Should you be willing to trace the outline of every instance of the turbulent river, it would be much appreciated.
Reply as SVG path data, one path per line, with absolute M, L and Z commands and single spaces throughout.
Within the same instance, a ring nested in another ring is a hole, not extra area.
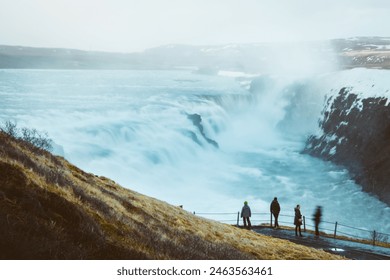
M 386 233 L 390 233 L 390 208 L 371 195 L 362 192 L 360 187 L 353 182 L 345 169 L 301 153 L 308 135 L 316 132 L 316 124 L 320 114 L 324 99 L 317 89 L 322 87 L 318 80 L 305 82 L 275 77 L 258 78 L 251 84 L 251 78 L 198 74 L 187 71 L 107 71 L 45 70 L 0 70 L 0 121 L 13 120 L 21 127 L 26 126 L 47 132 L 54 143 L 54 151 L 85 171 L 111 178 L 123 186 L 170 203 L 174 205 L 183 205 L 185 210 L 199 212 L 238 213 L 244 201 L 248 201 L 253 213 L 268 213 L 270 201 L 276 196 L 281 203 L 281 215 L 292 215 L 295 204 L 300 204 L 302 213 L 310 219 L 317 205 L 322 205 L 324 210 L 323 220 Z M 252 216 L 253 221 L 267 219 L 269 215 Z M 284 216 L 280 222 L 291 223 L 293 218 Z M 236 219 L 234 215 L 226 217 L 211 217 L 217 219 Z M 304 92 L 298 98 L 296 91 Z

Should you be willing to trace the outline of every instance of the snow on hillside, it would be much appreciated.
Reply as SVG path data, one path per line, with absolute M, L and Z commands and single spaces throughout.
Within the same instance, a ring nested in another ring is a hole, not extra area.
M 328 98 L 337 96 L 341 88 L 348 88 L 353 93 L 357 95 L 359 101 L 366 98 L 373 97 L 380 97 L 388 99 L 386 105 L 390 104 L 390 71 L 386 70 L 359 68 L 336 72 L 321 76 L 323 77 L 319 79 L 324 83 L 326 95 Z M 358 108 L 360 104 L 356 104 Z

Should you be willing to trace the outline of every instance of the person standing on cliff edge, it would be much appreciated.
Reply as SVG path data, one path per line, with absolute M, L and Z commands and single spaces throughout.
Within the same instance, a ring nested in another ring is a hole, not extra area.
M 251 214 L 251 210 L 249 206 L 247 200 L 246 202 L 245 200 L 244 205 L 241 211 L 241 218 L 243 218 L 244 226 L 245 228 L 250 229 L 251 229 L 251 224 L 250 220 Z
M 295 230 L 295 235 L 298 236 L 298 230 L 299 232 L 299 236 L 303 237 L 302 236 L 301 231 L 302 219 L 302 215 L 300 211 L 300 206 L 299 204 L 294 208 L 295 214 L 294 220 Z
M 317 206 L 317 207 L 314 214 L 313 215 L 313 219 L 315 223 L 315 234 L 318 238 L 319 234 L 319 225 L 321 221 L 322 212 L 322 208 L 321 206 Z
M 277 199 L 277 197 L 275 197 L 273 201 L 271 203 L 270 207 L 270 211 L 274 217 L 275 218 L 274 227 L 279 229 L 278 218 L 280 211 L 280 205 Z

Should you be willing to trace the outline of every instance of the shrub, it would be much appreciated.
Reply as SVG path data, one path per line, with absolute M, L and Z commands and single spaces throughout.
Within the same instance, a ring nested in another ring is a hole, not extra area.
M 381 243 L 388 243 L 389 239 L 389 235 L 382 233 L 374 231 L 370 232 L 370 238 L 373 240 L 374 244 L 378 242 Z
M 6 134 L 18 140 L 20 140 L 31 145 L 36 148 L 43 150 L 50 151 L 52 150 L 52 140 L 48 136 L 47 132 L 39 132 L 38 130 L 25 127 L 20 129 L 17 127 L 17 123 L 9 120 L 4 122 L 4 124 L 0 126 L 0 130 Z

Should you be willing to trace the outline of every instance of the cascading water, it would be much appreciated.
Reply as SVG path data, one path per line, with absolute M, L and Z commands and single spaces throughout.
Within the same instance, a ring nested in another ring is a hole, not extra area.
M 1 70 L 0 75 L 0 118 L 16 120 L 21 126 L 27 126 L 47 131 L 56 144 L 56 151 L 84 170 L 108 177 L 129 188 L 176 205 L 183 205 L 188 211 L 207 212 L 238 212 L 244 200 L 248 200 L 253 212 L 268 212 L 270 203 L 275 195 L 281 203 L 282 214 L 292 215 L 295 204 L 301 204 L 303 214 L 311 217 L 316 205 L 323 205 L 325 221 L 336 221 L 356 227 L 364 227 L 390 233 L 390 208 L 375 198 L 365 193 L 350 179 L 347 170 L 300 153 L 307 135 L 316 129 L 316 123 L 322 108 L 323 95 L 318 80 L 295 81 L 291 78 L 263 77 L 255 79 L 248 91 L 233 78 L 195 74 L 187 71 L 61 71 Z

